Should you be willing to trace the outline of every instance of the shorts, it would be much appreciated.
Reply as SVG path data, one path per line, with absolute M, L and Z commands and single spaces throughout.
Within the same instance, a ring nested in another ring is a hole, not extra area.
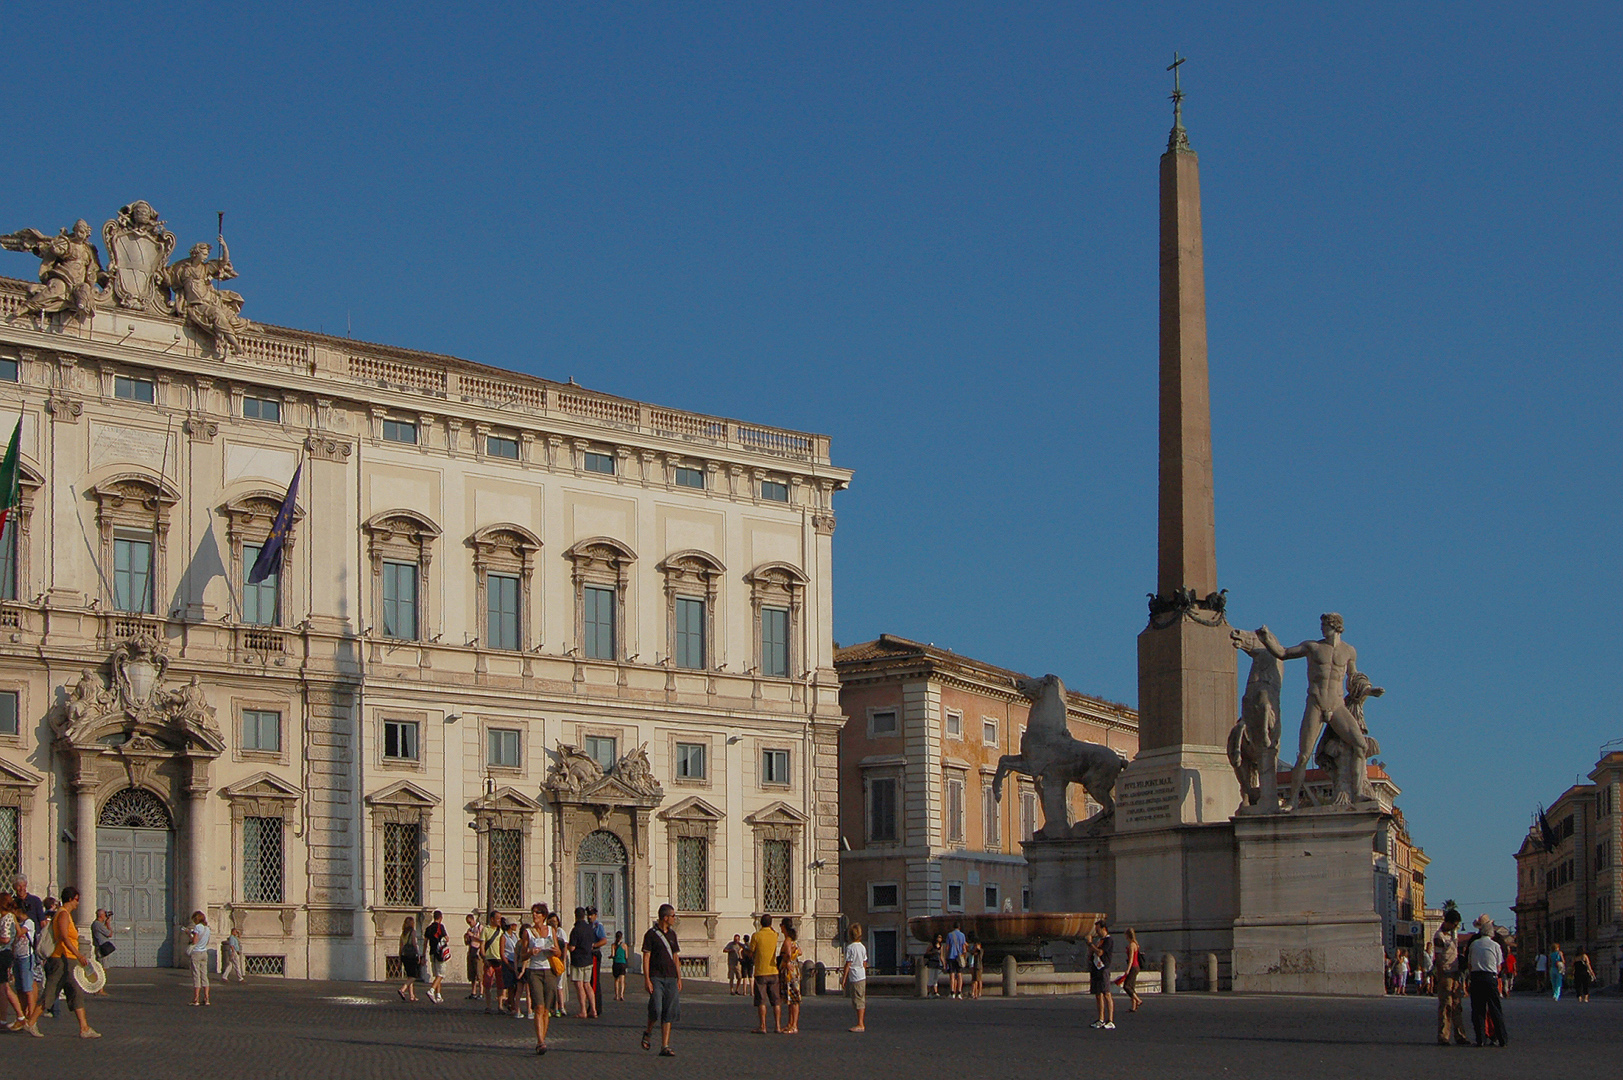
M 740 970 L 740 965 L 736 956 L 729 955 L 727 963 L 729 978 L 734 978 L 739 976 Z
M 653 989 L 649 999 L 648 1012 L 649 1023 L 673 1024 L 679 1021 L 679 1010 L 680 1000 L 679 979 L 672 977 L 652 977 L 651 981 Z
M 430 978 L 436 979 L 440 979 L 444 977 L 449 961 L 440 959 L 437 955 L 430 954 L 427 961 Z
M 628 968 L 627 962 L 615 962 L 612 966 L 612 971 L 611 973 L 614 978 L 619 978 L 626 975 Z
M 589 983 L 593 980 L 593 968 L 591 964 L 583 965 L 576 965 L 572 963 L 569 966 L 569 976 L 572 982 Z
M 17 983 L 17 989 L 19 993 L 27 993 L 32 992 L 35 986 L 34 969 L 34 959 L 31 953 L 13 953 L 12 971 Z
M 1090 988 L 1089 993 L 1095 995 L 1107 994 L 1111 992 L 1108 970 L 1096 968 L 1090 968 Z
M 511 990 L 516 988 L 518 984 L 518 974 L 515 966 L 504 961 L 501 965 L 499 975 L 501 989 L 506 990 Z
M 948 974 L 959 974 L 964 970 L 962 960 L 958 958 L 948 958 L 945 963 L 945 969 Z
M 558 978 L 549 966 L 543 969 L 529 969 L 524 973 L 528 985 L 532 1011 L 537 1010 L 551 1012 L 559 1008 Z
M 206 989 L 209 985 L 209 957 L 206 951 L 202 952 L 193 952 L 189 955 L 192 978 L 193 989 Z
M 866 979 L 852 980 L 847 979 L 845 990 L 846 995 L 851 1001 L 854 1008 L 858 1010 L 864 1009 L 866 1005 Z
M 754 982 L 754 1002 L 756 1006 L 769 1005 L 777 1008 L 781 1003 L 779 979 L 777 973 L 756 976 Z
M 69 1010 L 76 1011 L 83 1007 L 82 992 L 78 984 L 71 976 L 72 961 L 65 957 L 54 957 L 47 960 L 45 964 L 46 969 L 45 988 L 37 1007 L 48 1010 L 54 1005 L 58 994 L 65 994 Z

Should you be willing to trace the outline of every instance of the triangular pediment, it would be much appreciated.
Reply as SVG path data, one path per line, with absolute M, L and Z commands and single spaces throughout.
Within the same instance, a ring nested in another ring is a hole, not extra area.
M 0 758 L 0 786 L 15 787 L 35 787 L 45 778 L 26 766 L 13 763 Z
M 373 806 L 383 805 L 419 809 L 437 806 L 441 802 L 438 797 L 407 780 L 400 780 L 366 797 L 364 802 Z
M 541 805 L 514 787 L 504 786 L 470 803 L 469 809 L 475 811 L 514 811 L 532 813 L 542 810 Z
M 662 820 L 681 820 L 709 822 L 719 822 L 724 818 L 724 814 L 697 796 L 691 796 L 658 814 Z
M 633 805 L 647 807 L 657 805 L 663 796 L 663 791 L 656 784 L 652 791 L 639 790 L 614 773 L 609 773 L 581 790 L 579 794 L 561 794 L 561 800 L 574 803 L 604 805 Z
M 809 817 L 787 803 L 780 800 L 744 818 L 745 822 L 751 825 L 803 825 L 809 822 Z
M 298 799 L 302 797 L 302 791 L 291 783 L 269 772 L 261 772 L 225 788 L 222 793 L 226 798 L 237 799 L 257 799 L 261 798 L 284 799 Z

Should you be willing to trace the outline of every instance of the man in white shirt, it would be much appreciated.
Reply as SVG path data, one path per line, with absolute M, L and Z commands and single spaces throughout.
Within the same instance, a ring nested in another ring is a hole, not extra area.
M 1507 1035 L 1498 988 L 1498 973 L 1503 961 L 1503 953 L 1499 944 L 1492 938 L 1493 924 L 1488 915 L 1482 914 L 1475 921 L 1477 933 L 1468 947 L 1468 987 L 1472 1008 L 1472 1021 L 1478 1047 L 1484 1046 L 1485 1037 L 1485 1022 L 1492 1028 L 1487 1040 L 1503 1048 L 1507 1043 Z
M 865 946 L 861 943 L 862 929 L 860 923 L 853 922 L 848 925 L 848 942 L 841 971 L 841 978 L 846 994 L 855 1008 L 857 1021 L 850 1031 L 860 1033 L 865 1031 L 866 987 L 866 968 L 868 960 Z

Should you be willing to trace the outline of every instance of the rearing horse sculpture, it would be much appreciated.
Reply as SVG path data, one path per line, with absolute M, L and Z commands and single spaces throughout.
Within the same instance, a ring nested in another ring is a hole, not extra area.
M 1012 771 L 1031 775 L 1045 814 L 1043 827 L 1035 831 L 1035 838 L 1056 839 L 1071 835 L 1101 831 L 1115 813 L 1113 788 L 1128 759 L 1109 747 L 1076 739 L 1068 730 L 1065 687 L 1057 676 L 1050 674 L 1040 679 L 1020 678 L 1014 682 L 1020 693 L 1032 701 L 1019 755 L 1002 755 L 993 783 L 993 797 L 1000 801 L 1004 776 Z M 1072 828 L 1067 797 L 1068 785 L 1079 782 L 1101 808 L 1094 816 Z

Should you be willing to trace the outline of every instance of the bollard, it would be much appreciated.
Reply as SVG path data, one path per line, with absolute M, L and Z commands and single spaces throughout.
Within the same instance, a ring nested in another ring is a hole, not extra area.
M 801 964 L 801 993 L 803 997 L 813 994 L 821 995 L 825 991 L 826 971 L 824 964 L 820 961 L 814 964 Z
M 812 976 L 815 994 L 819 996 L 826 994 L 827 970 L 823 962 L 819 961 L 815 966 Z M 803 981 L 803 996 L 805 991 Z
M 922 999 L 927 996 L 928 977 L 931 971 L 924 962 L 924 958 L 920 955 L 917 959 L 915 966 L 915 996 Z
M 1219 992 L 1219 962 L 1216 953 L 1207 953 L 1206 962 L 1207 991 L 1213 993 Z
M 1002 969 L 1003 994 L 1005 998 L 1013 998 L 1017 996 L 1018 990 L 1018 965 L 1013 955 L 1004 957 Z
M 1162 963 L 1162 994 L 1171 994 L 1176 992 L 1176 956 L 1170 952 L 1164 955 Z

